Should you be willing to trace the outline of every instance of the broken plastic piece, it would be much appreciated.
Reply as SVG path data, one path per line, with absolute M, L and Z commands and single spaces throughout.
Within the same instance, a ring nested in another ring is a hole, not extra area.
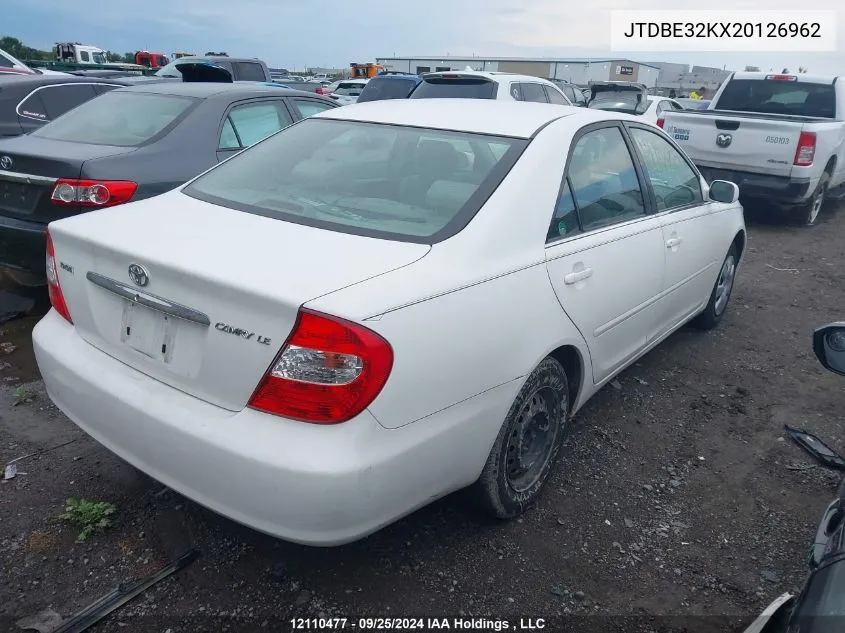
M 195 560 L 199 554 L 198 550 L 192 549 L 177 559 L 147 578 L 127 583 L 123 583 L 72 617 L 52 633 L 81 633 L 153 585 L 183 568 Z
M 827 467 L 843 471 L 845 471 L 845 459 L 828 446 L 820 439 L 816 436 L 802 429 L 794 428 L 786 425 L 784 427 L 791 438 L 802 448 L 822 464 Z
M 15 463 L 10 463 L 5 466 L 3 478 L 4 481 L 9 480 L 15 477 L 17 473 L 17 467 Z

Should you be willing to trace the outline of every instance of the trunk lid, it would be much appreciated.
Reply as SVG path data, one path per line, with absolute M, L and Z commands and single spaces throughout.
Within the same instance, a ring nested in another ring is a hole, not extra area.
M 216 64 L 206 61 L 199 61 L 197 62 L 188 62 L 178 63 L 177 67 L 182 77 L 182 82 L 201 82 L 224 83 L 233 83 L 233 76 L 228 70 Z
M 175 191 L 151 199 L 73 217 L 51 226 L 62 289 L 79 336 L 103 352 L 174 388 L 235 412 L 243 408 L 294 327 L 299 307 L 307 301 L 417 261 L 428 253 L 430 246 L 375 239 L 308 227 L 212 205 Z
M 103 146 L 60 141 L 29 135 L 0 140 L 0 215 L 47 224 L 52 221 L 78 213 L 81 208 L 54 205 L 50 199 L 56 180 L 60 178 L 79 179 L 84 162 L 91 159 L 110 157 L 134 151 L 135 148 Z
M 587 107 L 598 109 L 605 109 L 633 114 L 642 114 L 648 107 L 648 91 L 645 85 L 627 82 L 591 82 L 590 87 L 590 97 L 587 102 Z
M 792 170 L 799 138 L 805 123 L 800 121 L 734 112 L 709 110 L 694 112 L 664 112 L 664 129 L 685 151 L 696 165 L 720 169 L 733 169 L 747 172 L 778 176 L 789 176 Z

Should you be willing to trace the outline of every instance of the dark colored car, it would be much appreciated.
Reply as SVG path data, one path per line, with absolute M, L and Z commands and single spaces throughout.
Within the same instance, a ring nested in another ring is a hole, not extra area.
M 388 72 L 372 78 L 365 86 L 358 98 L 357 103 L 369 101 L 397 99 L 406 99 L 422 80 L 417 74 Z
M 48 222 L 83 212 L 150 197 L 179 186 L 210 167 L 296 121 L 337 105 L 332 100 L 310 93 L 254 83 L 166 82 L 113 89 L 25 136 L 0 140 L 0 267 L 21 285 L 41 285 L 44 281 L 44 232 Z
M 202 63 L 211 64 L 222 67 L 230 73 L 234 81 L 269 82 L 273 80 L 270 71 L 265 62 L 255 58 L 239 58 L 223 56 L 191 56 L 177 59 L 158 70 L 153 76 L 161 78 L 182 79 L 180 68 L 183 64 L 195 63 Z
M 136 83 L 136 78 L 106 78 L 80 77 L 72 75 L 34 75 L 7 75 L 0 78 L 0 137 L 18 136 L 32 131 L 83 103 L 103 93 L 116 88 Z

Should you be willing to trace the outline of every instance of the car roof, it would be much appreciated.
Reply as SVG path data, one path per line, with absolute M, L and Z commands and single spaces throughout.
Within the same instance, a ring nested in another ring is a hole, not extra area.
M 732 80 L 764 80 L 769 76 L 787 76 L 796 77 L 796 81 L 804 83 L 811 83 L 832 85 L 835 79 L 840 78 L 832 75 L 813 75 L 792 73 L 762 72 L 741 71 L 733 73 Z
M 35 87 L 54 84 L 73 83 L 106 83 L 128 85 L 127 79 L 134 82 L 134 78 L 122 77 L 105 77 L 68 75 L 59 75 L 23 74 L 11 73 L 7 75 L 3 74 L 4 79 L 0 85 L 29 86 Z
M 432 98 L 428 99 L 402 99 L 373 101 L 354 104 L 318 113 L 310 118 L 369 122 L 522 138 L 531 138 L 540 128 L 557 119 L 564 117 L 571 117 L 585 125 L 589 123 L 617 119 L 636 121 L 638 117 L 573 106 L 487 99 Z
M 170 63 L 175 62 L 180 63 L 186 61 L 190 62 L 193 61 L 219 61 L 242 62 L 244 61 L 262 63 L 261 59 L 253 58 L 221 56 L 209 55 L 196 55 L 194 56 L 188 56 L 175 59 Z
M 141 92 L 151 94 L 160 94 L 201 98 L 207 98 L 217 95 L 223 94 L 240 98 L 246 98 L 252 96 L 265 96 L 269 94 L 285 96 L 308 96 L 320 99 L 320 95 L 305 91 L 283 88 L 262 82 L 235 82 L 231 83 L 162 81 L 138 84 L 115 89 L 121 92 Z
M 348 79 L 342 79 L 337 81 L 337 83 L 360 83 L 364 84 L 368 83 L 370 78 L 352 78 Z
M 487 78 L 498 83 L 506 79 L 515 81 L 528 82 L 537 82 L 546 83 L 554 85 L 550 80 L 535 76 L 505 72 L 491 71 L 459 70 L 452 70 L 450 71 L 445 71 L 426 73 L 423 75 L 423 79 L 430 77 L 450 75 L 475 76 Z
M 377 75 L 370 79 L 389 79 L 414 80 L 421 81 L 421 76 L 411 73 L 391 73 L 389 74 L 383 74 Z

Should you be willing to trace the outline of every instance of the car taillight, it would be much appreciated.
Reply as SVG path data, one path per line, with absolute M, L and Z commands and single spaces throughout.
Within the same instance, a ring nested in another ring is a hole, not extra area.
M 393 352 L 389 343 L 378 334 L 360 325 L 335 317 L 301 308 L 292 333 L 249 401 L 249 407 L 269 413 L 305 422 L 324 424 L 334 424 L 348 421 L 363 411 L 377 396 L 386 382 L 393 366 Z
M 774 81 L 797 81 L 797 76 L 779 74 L 781 75 L 768 75 L 764 78 L 767 80 Z
M 816 133 L 812 132 L 801 132 L 796 151 L 793 164 L 796 166 L 809 166 L 813 164 L 816 145 Z
M 105 181 L 66 179 L 62 178 L 57 181 L 51 196 L 52 204 L 88 207 L 104 207 L 118 205 L 129 201 L 137 190 L 137 183 L 129 181 Z
M 49 228 L 46 233 L 46 272 L 49 298 L 52 306 L 59 314 L 69 322 L 73 324 L 61 287 L 59 280 L 54 247 Z
M 657 121 L 657 126 L 661 128 L 665 127 L 664 126 L 664 119 L 662 118 L 658 118 Z

